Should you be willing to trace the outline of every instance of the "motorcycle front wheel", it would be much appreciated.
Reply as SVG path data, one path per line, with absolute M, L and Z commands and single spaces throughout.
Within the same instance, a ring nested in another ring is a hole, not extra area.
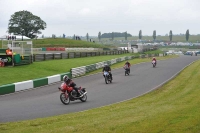
M 67 95 L 65 93 L 61 93 L 60 95 L 60 99 L 63 104 L 68 105 L 70 102 L 69 95 L 65 96 Z
M 108 78 L 109 77 L 105 76 L 105 83 L 108 84 Z
M 87 98 L 87 94 L 84 94 L 86 95 L 82 95 L 84 96 L 79 99 L 83 102 L 86 102 Z

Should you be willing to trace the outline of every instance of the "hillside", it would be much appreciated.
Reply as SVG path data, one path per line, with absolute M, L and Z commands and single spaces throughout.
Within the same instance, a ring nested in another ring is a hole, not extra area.
M 106 48 L 111 47 L 111 46 L 99 44 L 97 43 L 89 42 L 82 40 L 84 41 L 80 40 L 74 40 L 70 39 L 58 38 L 52 39 L 54 38 L 48 38 L 44 39 L 40 39 L 36 40 L 34 38 L 33 42 L 33 46 L 34 48 L 45 47 L 85 47 L 89 48 L 87 47 L 100 48 Z

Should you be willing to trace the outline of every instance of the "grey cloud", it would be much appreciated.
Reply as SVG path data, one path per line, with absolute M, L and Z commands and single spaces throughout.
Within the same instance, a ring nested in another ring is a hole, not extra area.
M 99 1 L 95 0 L 82 0 L 78 1 L 66 0 L 23 0 L 0 0 L 0 6 L 1 4 L 0 13 L 1 18 L 0 21 L 0 35 L 5 34 L 5 31 L 2 29 L 7 29 L 8 20 L 10 19 L 10 15 L 14 14 L 14 12 L 22 10 L 27 10 L 40 17 L 47 23 L 47 28 L 41 32 L 45 35 L 51 36 L 51 34 L 63 35 L 61 34 L 65 33 L 68 35 L 78 34 L 84 36 L 88 33 L 91 35 L 97 35 L 100 30 L 101 33 L 108 32 L 122 32 L 126 31 L 134 35 L 138 35 L 140 28 L 144 34 L 152 35 L 153 30 L 157 30 L 157 34 L 161 34 L 163 35 L 169 32 L 169 30 L 173 30 L 173 33 L 184 33 L 188 28 L 194 34 L 198 34 L 200 30 L 198 25 L 200 22 L 200 14 L 199 16 L 200 9 L 198 5 L 200 5 L 200 0 L 150 0 L 142 0 L 138 1 L 134 0 L 103 0 Z

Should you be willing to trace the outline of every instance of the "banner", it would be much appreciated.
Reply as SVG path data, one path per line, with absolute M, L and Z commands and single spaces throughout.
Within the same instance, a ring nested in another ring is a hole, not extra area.
M 5 63 L 5 67 L 6 66 L 12 65 L 12 61 L 13 59 L 12 55 L 0 55 L 0 61 L 1 61 Z

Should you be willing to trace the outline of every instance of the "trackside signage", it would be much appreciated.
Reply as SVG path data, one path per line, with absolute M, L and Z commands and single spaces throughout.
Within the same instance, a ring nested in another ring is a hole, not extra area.
M 0 61 L 5 63 L 5 66 L 12 65 L 12 59 L 13 61 L 12 55 L 0 55 Z

